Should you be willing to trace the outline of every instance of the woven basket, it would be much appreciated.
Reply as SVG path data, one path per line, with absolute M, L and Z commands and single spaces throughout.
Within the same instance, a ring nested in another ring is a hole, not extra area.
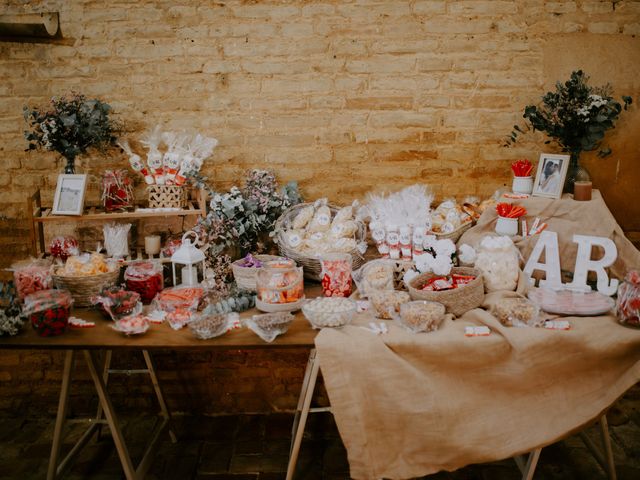
M 312 280 L 320 281 L 321 267 L 319 258 L 303 254 L 298 251 L 292 249 L 287 245 L 283 235 L 285 231 L 290 229 L 293 222 L 300 210 L 312 204 L 313 203 L 302 203 L 293 206 L 286 210 L 277 220 L 274 229 L 276 233 L 274 240 L 278 247 L 280 254 L 295 261 L 298 265 L 303 267 L 305 277 Z M 356 248 L 350 252 L 352 259 L 352 269 L 356 270 L 365 263 L 364 257 Z M 365 241 L 366 237 L 366 228 L 363 222 L 357 220 L 358 230 L 355 235 L 355 239 L 357 243 Z M 340 208 L 334 205 L 328 205 L 331 211 L 333 218 Z
M 112 286 L 116 284 L 118 280 L 120 272 L 119 267 L 112 272 L 108 272 L 95 275 L 85 276 L 81 277 L 77 276 L 61 276 L 54 273 L 52 276 L 55 287 L 59 289 L 65 289 L 70 292 L 74 300 L 74 306 L 79 307 L 87 307 L 92 305 L 91 298 L 101 292 L 104 287 Z
M 243 290 L 252 291 L 256 291 L 256 278 L 259 268 L 251 267 L 242 267 L 238 265 L 244 260 L 240 259 L 232 263 L 232 269 L 237 286 Z M 264 262 L 282 259 L 282 257 L 271 255 L 256 255 L 253 257 L 264 263 Z
M 420 275 L 409 282 L 408 289 L 412 300 L 424 300 L 438 302 L 445 305 L 447 312 L 456 316 L 460 316 L 470 310 L 478 307 L 482 304 L 484 297 L 484 287 L 481 272 L 473 268 L 463 267 L 453 267 L 451 274 L 473 275 L 477 278 L 468 284 L 455 289 L 440 291 L 424 291 L 420 289 L 426 282 L 430 278 L 434 276 L 433 272 Z
M 184 208 L 187 204 L 187 189 L 181 186 L 167 185 L 152 185 L 147 187 L 149 196 L 149 208 Z
M 474 222 L 470 221 L 462 225 L 452 232 L 448 233 L 435 233 L 435 237 L 439 240 L 451 239 L 455 244 L 462 235 L 462 234 L 472 227 Z

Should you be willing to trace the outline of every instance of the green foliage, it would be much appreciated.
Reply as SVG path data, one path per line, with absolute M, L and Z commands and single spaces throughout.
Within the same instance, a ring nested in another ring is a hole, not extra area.
M 519 136 L 531 128 L 546 133 L 552 140 L 545 141 L 546 145 L 553 140 L 559 144 L 564 151 L 578 157 L 581 152 L 599 149 L 599 156 L 605 156 L 611 153 L 611 149 L 601 145 L 606 132 L 614 127 L 622 110 L 626 110 L 632 103 L 632 97 L 622 96 L 622 104 L 612 97 L 612 87 L 608 84 L 601 87 L 592 87 L 588 85 L 588 76 L 579 70 L 573 72 L 566 83 L 557 82 L 555 91 L 547 92 L 542 98 L 541 105 L 529 105 L 525 107 L 523 116 L 527 122 L 524 130 L 516 124 L 505 142 L 507 147 L 516 142 Z
M 109 145 L 114 143 L 118 135 L 122 130 L 121 124 L 110 117 L 111 107 L 97 99 L 88 99 L 83 94 L 73 93 L 66 96 L 52 98 L 49 106 L 39 107 L 24 106 L 23 110 L 24 118 L 30 129 L 24 132 L 25 137 L 28 142 L 28 151 L 40 148 L 62 154 L 65 158 L 72 159 L 81 154 L 86 153 L 88 148 L 95 148 L 103 152 Z

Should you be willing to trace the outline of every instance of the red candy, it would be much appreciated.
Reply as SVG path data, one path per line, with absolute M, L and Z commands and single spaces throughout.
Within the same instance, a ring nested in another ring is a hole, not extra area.
M 152 262 L 136 262 L 129 265 L 126 270 L 124 276 L 127 289 L 131 291 L 136 292 L 140 295 L 143 304 L 148 305 L 153 299 L 163 288 L 163 284 L 162 267 Z
M 99 306 L 103 314 L 106 318 L 116 320 L 133 313 L 141 298 L 140 294 L 136 292 L 125 290 L 123 287 L 114 286 L 103 289 L 101 293 L 92 299 L 92 303 Z
M 59 258 L 63 261 L 66 261 L 69 256 L 79 255 L 79 247 L 77 239 L 71 236 L 58 236 L 53 238 L 49 246 L 50 254 L 55 258 Z
M 322 278 L 321 283 L 323 290 L 323 295 L 327 297 L 349 297 L 352 292 L 352 278 L 351 274 L 352 266 L 352 260 L 350 254 L 331 254 L 321 259 L 322 271 Z
M 72 302 L 72 298 L 69 292 L 65 290 L 42 290 L 29 295 L 25 299 L 25 306 L 24 311 L 29 316 L 31 323 L 37 334 L 44 337 L 60 335 L 64 332 L 67 326 Z

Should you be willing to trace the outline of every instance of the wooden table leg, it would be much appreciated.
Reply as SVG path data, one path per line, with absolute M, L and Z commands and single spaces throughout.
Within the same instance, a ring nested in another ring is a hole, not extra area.
M 308 415 L 310 410 L 310 406 L 314 391 L 319 371 L 319 362 L 314 348 L 310 353 L 308 367 L 310 367 L 308 382 L 305 388 L 301 390 L 302 407 L 297 428 L 294 423 L 294 429 L 290 456 L 287 469 L 286 480 L 292 480 L 294 473 Z
M 162 415 L 168 424 L 170 437 L 172 443 L 176 443 L 177 441 L 174 429 L 172 423 L 171 416 L 165 401 L 161 387 L 156 374 L 155 367 L 152 356 L 148 350 L 144 350 L 142 351 L 157 398 L 160 406 Z
M 109 375 L 109 370 L 111 365 L 112 355 L 112 350 L 106 350 L 105 355 L 103 370 L 103 381 L 106 387 L 108 383 Z M 100 441 L 102 434 L 102 425 L 101 421 L 103 416 L 102 403 L 98 402 L 96 417 L 96 422 L 98 422 L 96 441 Z
M 88 350 L 84 350 L 84 354 L 87 365 L 95 387 L 114 441 L 115 446 L 123 468 L 127 480 L 133 480 L 137 478 L 133 465 L 116 416 L 110 398 L 107 393 L 103 379 L 98 370 L 97 363 L 94 357 L 94 353 Z
M 608 426 L 608 422 L 605 414 L 603 414 L 600 419 L 600 430 L 601 438 L 604 450 L 607 475 L 610 480 L 616 480 L 617 478 L 611 443 Z
M 316 350 L 313 348 L 310 352 L 305 370 L 301 391 L 299 397 L 298 402 L 295 413 L 294 418 L 292 429 L 291 443 L 290 450 L 290 456 L 292 452 L 294 440 L 297 432 L 300 418 L 301 410 L 302 412 L 305 397 L 309 384 L 309 380 L 311 375 L 311 371 L 313 367 L 315 360 Z
M 57 477 L 58 459 L 62 443 L 62 432 L 66 418 L 68 399 L 75 354 L 73 350 L 67 350 L 65 356 L 63 373 L 57 414 L 49 463 L 47 475 L 47 480 L 55 480 Z

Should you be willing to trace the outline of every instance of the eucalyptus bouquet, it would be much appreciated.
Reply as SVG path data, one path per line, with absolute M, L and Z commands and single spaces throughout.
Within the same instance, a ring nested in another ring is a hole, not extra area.
M 289 207 L 302 201 L 296 183 L 292 182 L 280 189 L 273 173 L 263 170 L 254 170 L 248 172 L 242 189 L 235 186 L 225 193 L 217 193 L 208 186 L 203 177 L 195 176 L 191 178 L 193 184 L 209 191 L 211 197 L 209 213 L 198 224 L 197 229 L 208 244 L 207 255 L 209 262 L 224 249 L 239 247 L 241 255 L 255 251 L 263 251 L 267 248 L 264 242 L 279 216 Z
M 75 173 L 75 159 L 78 155 L 86 153 L 89 148 L 95 148 L 102 152 L 115 141 L 122 129 L 120 123 L 110 117 L 111 107 L 97 99 L 89 99 L 84 95 L 77 93 L 73 93 L 60 97 L 53 97 L 47 106 L 39 107 L 24 106 L 23 111 L 25 120 L 30 130 L 23 132 L 28 143 L 28 150 L 41 149 L 58 152 L 67 159 L 64 173 Z
M 544 132 L 552 139 L 544 143 L 557 142 L 563 151 L 571 154 L 573 162 L 577 164 L 581 152 L 599 149 L 598 155 L 602 157 L 611 154 L 611 148 L 601 146 L 606 132 L 614 127 L 622 110 L 627 110 L 633 99 L 628 96 L 621 96 L 622 104 L 612 97 L 612 88 L 609 84 L 599 87 L 588 86 L 589 77 L 580 70 L 572 72 L 569 80 L 564 83 L 558 82 L 555 90 L 545 94 L 540 105 L 529 105 L 525 107 L 523 116 L 528 122 L 524 129 L 516 125 L 505 143 L 510 145 L 516 142 L 518 136 L 530 128 Z

